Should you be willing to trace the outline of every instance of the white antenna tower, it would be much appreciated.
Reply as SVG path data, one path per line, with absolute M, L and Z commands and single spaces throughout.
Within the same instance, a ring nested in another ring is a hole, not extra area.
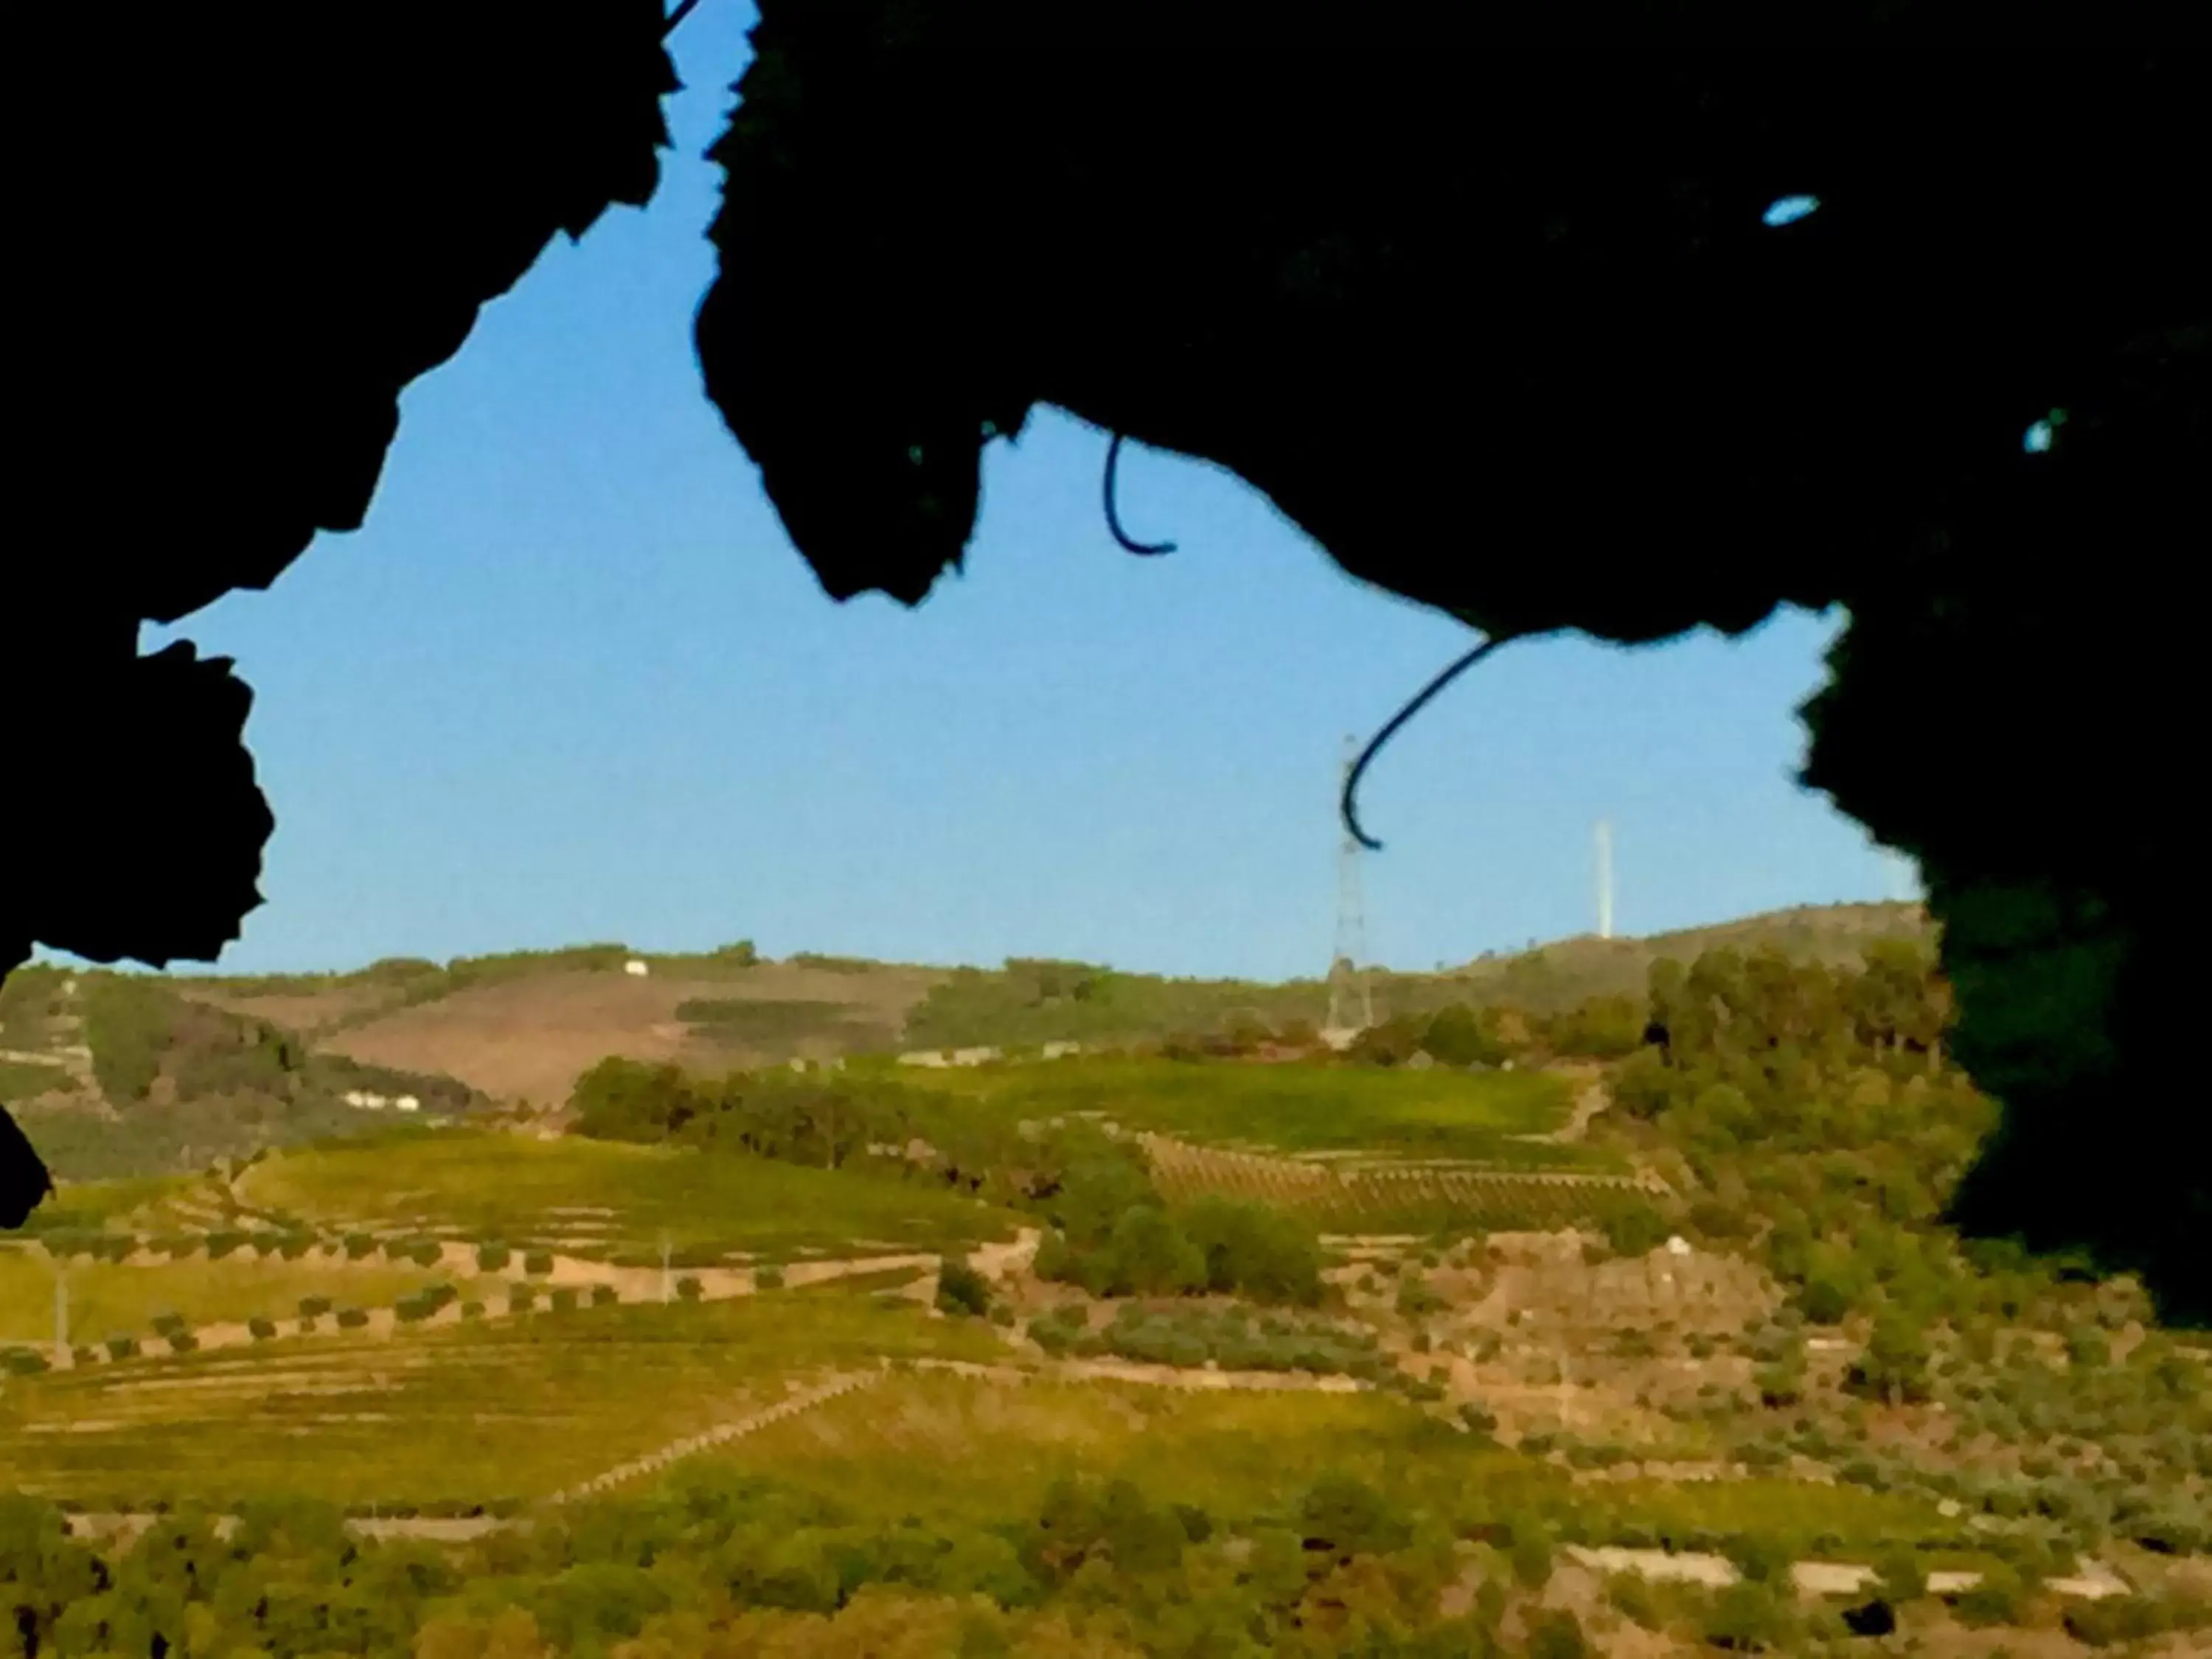
M 1611 939 L 1613 929 L 1613 875 L 1612 832 L 1609 822 L 1601 818 L 1595 826 L 1595 842 L 1596 872 L 1597 928 L 1600 939 Z
M 1358 1030 L 1365 1030 L 1375 1024 L 1371 988 L 1363 966 L 1367 952 L 1363 898 L 1359 874 L 1360 844 L 1346 826 L 1341 837 L 1339 857 L 1339 890 L 1334 955 L 1330 970 L 1327 1027 L 1339 1031 L 1352 1026 L 1356 1002 Z M 1340 785 L 1349 781 L 1358 753 L 1358 739 L 1346 736 Z

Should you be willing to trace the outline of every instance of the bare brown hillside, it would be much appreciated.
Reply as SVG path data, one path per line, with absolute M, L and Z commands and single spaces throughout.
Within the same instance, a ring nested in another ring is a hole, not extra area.
M 611 1054 L 715 1069 L 795 1057 L 817 1058 L 895 1045 L 908 1008 L 923 994 L 933 975 L 927 970 L 887 967 L 853 974 L 785 965 L 762 965 L 734 979 L 691 980 L 600 972 L 561 972 L 477 988 L 326 1032 L 319 1046 L 366 1062 L 451 1075 L 500 1100 L 564 1101 L 578 1073 Z

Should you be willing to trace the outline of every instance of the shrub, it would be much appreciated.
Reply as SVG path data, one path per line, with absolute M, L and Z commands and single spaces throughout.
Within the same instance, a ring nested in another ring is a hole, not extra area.
M 394 1312 L 397 1318 L 403 1322 L 417 1322 L 429 1316 L 434 1309 L 428 1299 L 419 1292 L 399 1297 L 394 1304 Z
M 1442 1310 L 1447 1304 L 1419 1273 L 1407 1273 L 1401 1278 L 1396 1298 L 1396 1310 L 1402 1316 L 1417 1319 Z
M 1980 1583 L 1959 1595 L 1953 1605 L 1960 1621 L 1976 1626 L 2017 1624 L 2027 1598 L 2027 1586 L 2020 1575 L 2003 1565 L 1993 1565 L 1984 1571 Z
M 480 1271 L 488 1273 L 495 1273 L 505 1268 L 512 1259 L 512 1250 L 505 1243 L 494 1241 L 483 1243 L 477 1247 L 476 1260 Z
M 368 1322 L 368 1315 L 364 1310 L 353 1307 L 339 1309 L 336 1315 L 337 1322 L 341 1328 L 356 1329 L 365 1327 Z
M 437 1266 L 443 1259 L 442 1243 L 434 1239 L 425 1239 L 415 1243 L 408 1251 L 408 1257 L 416 1265 L 428 1267 Z
M 182 1354 L 195 1351 L 199 1346 L 198 1338 L 188 1329 L 179 1329 L 167 1335 L 168 1345 L 173 1353 Z
M 195 1254 L 201 1247 L 203 1241 L 190 1236 L 178 1235 L 167 1240 L 165 1252 L 172 1260 L 183 1260 Z
M 574 1286 L 560 1286 L 551 1290 L 549 1298 L 550 1310 L 556 1312 L 573 1311 L 578 1305 L 578 1291 Z
M 1669 1233 L 1666 1222 L 1656 1209 L 1648 1204 L 1638 1204 L 1608 1211 L 1601 1222 L 1607 1244 L 1619 1255 L 1639 1258 L 1664 1243 Z
M 524 1256 L 524 1268 L 526 1273 L 533 1277 L 543 1277 L 550 1274 L 553 1270 L 553 1258 L 550 1252 L 543 1250 L 531 1250 Z
M 1715 1597 L 1705 1624 L 1704 1636 L 1710 1644 L 1736 1652 L 1788 1651 L 1795 1631 L 1792 1610 L 1776 1585 L 1747 1581 L 1729 1586 Z
M 2163 1633 L 2168 1626 L 2165 1609 L 2159 1602 L 2140 1595 L 2124 1595 L 2069 1606 L 2063 1616 L 2064 1627 L 2070 1635 L 2089 1645 L 2101 1647 L 2116 1643 L 2145 1640 Z
M 285 1261 L 296 1261 L 303 1257 L 313 1245 L 313 1237 L 304 1234 L 286 1234 L 280 1238 L 276 1246 L 277 1253 Z
M 991 1301 L 989 1285 L 963 1257 L 945 1257 L 940 1262 L 939 1285 L 935 1302 L 939 1310 L 952 1315 L 982 1316 L 989 1311 Z
M 1553 1543 L 1547 1531 L 1539 1523 L 1524 1520 L 1515 1523 L 1510 1553 L 1510 1567 L 1516 1581 L 1528 1589 L 1540 1589 L 1552 1577 L 1554 1562 Z
M 507 1297 L 508 1309 L 514 1312 L 526 1312 L 532 1309 L 536 1299 L 534 1289 L 526 1285 L 514 1285 L 509 1288 Z
M 323 1295 L 310 1295 L 301 1299 L 298 1304 L 298 1311 L 302 1320 L 312 1320 L 331 1312 L 332 1305 L 331 1298 Z
M 676 1289 L 678 1297 L 686 1302 L 698 1302 L 703 1298 L 703 1285 L 696 1276 L 684 1275 L 677 1279 Z M 778 1273 L 775 1285 L 763 1288 L 781 1287 L 781 1277 Z
M 1645 1630 L 1656 1630 L 1663 1620 L 1659 1601 L 1650 1581 L 1638 1572 L 1615 1573 L 1607 1579 L 1607 1591 L 1609 1603 L 1620 1615 Z
M 465 1321 L 482 1319 L 486 1314 L 486 1305 L 479 1301 L 471 1300 L 462 1303 L 460 1309 L 460 1317 Z
M 125 1334 L 118 1334 L 107 1338 L 104 1345 L 111 1358 L 120 1361 L 136 1357 L 139 1352 L 139 1345 L 135 1337 Z
M 1584 1659 L 1589 1651 L 1579 1620 L 1571 1610 L 1559 1609 L 1537 1612 L 1529 1620 L 1526 1651 L 1529 1659 Z
M 160 1310 L 152 1315 L 149 1322 L 154 1331 L 163 1337 L 167 1337 L 187 1328 L 187 1323 L 180 1315 L 172 1310 Z
M 227 1230 L 210 1232 L 206 1238 L 206 1248 L 210 1258 L 215 1260 L 223 1259 L 235 1253 L 247 1241 L 242 1233 Z
M 73 1347 L 71 1352 L 73 1364 L 80 1368 L 99 1363 L 99 1352 L 95 1347 L 80 1345 Z
M 50 1368 L 50 1363 L 44 1354 L 27 1347 L 8 1350 L 0 1364 L 10 1375 L 28 1376 L 46 1371 Z
M 377 1249 L 377 1240 L 365 1233 L 356 1232 L 346 1235 L 343 1240 L 344 1253 L 349 1260 L 360 1261 L 373 1254 Z
M 250 1335 L 257 1341 L 272 1340 L 277 1334 L 277 1327 L 273 1320 L 264 1316 L 254 1316 L 247 1321 Z
M 615 1286 L 602 1283 L 591 1286 L 590 1296 L 591 1304 L 596 1307 L 613 1304 L 618 1300 L 618 1294 Z
M 761 1291 L 780 1290 L 785 1287 L 785 1276 L 781 1267 L 774 1264 L 764 1264 L 756 1269 L 754 1279 L 756 1289 Z M 697 1299 L 699 1280 L 687 1278 L 678 1281 L 678 1293 L 689 1299 Z M 696 1288 L 687 1293 L 683 1287 L 688 1284 Z
M 1747 1583 L 1771 1583 L 1786 1581 L 1790 1568 L 1791 1553 L 1780 1543 L 1764 1536 L 1747 1534 L 1732 1540 L 1725 1553 Z

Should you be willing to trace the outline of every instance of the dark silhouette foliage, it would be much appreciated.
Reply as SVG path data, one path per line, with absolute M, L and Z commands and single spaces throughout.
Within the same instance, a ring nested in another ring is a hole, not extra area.
M 726 136 L 720 275 L 697 319 L 705 383 L 828 592 L 921 599 L 974 529 L 981 447 L 1051 402 L 1114 434 L 1235 470 L 1358 576 L 1507 639 L 1571 629 L 1626 644 L 1756 625 L 1782 603 L 1847 607 L 1829 685 L 1808 706 L 1808 782 L 1923 866 L 1962 1012 L 1955 1055 L 2008 1111 L 1960 1205 L 1973 1225 L 2138 1269 L 2171 1310 L 2204 1311 L 2212 1205 L 2179 1048 L 2181 914 L 2151 887 L 2179 862 L 2184 769 L 2112 760 L 2176 693 L 2191 612 L 2162 596 L 2212 534 L 2201 465 L 2212 443 L 2212 243 L 2196 159 L 2212 149 L 2200 64 L 2110 5 L 2051 4 L 2008 13 L 2002 45 L 1942 7 L 1869 1 L 1765 12 L 1568 4 L 1434 23 L 1420 39 L 1336 13 L 1310 34 L 1185 8 L 1168 50 L 1134 13 L 1103 26 L 1055 8 L 769 0 Z M 70 817 L 11 821 L 0 963 L 41 941 L 110 961 L 210 955 L 248 908 L 269 817 L 238 741 L 245 689 L 187 647 L 140 659 L 134 631 L 281 572 L 315 532 L 362 521 L 407 381 L 448 357 L 552 236 L 652 193 L 669 70 L 652 0 L 453 8 L 416 1 L 379 7 L 152 13 L 100 52 L 110 111 L 22 181 L 40 249 L 29 265 L 27 522 L 88 529 L 36 562 L 5 643 L 23 682 L 70 686 Z M 26 61 L 74 62 L 88 13 L 35 17 Z M 9 1212 L 40 1182 L 10 1141 Z

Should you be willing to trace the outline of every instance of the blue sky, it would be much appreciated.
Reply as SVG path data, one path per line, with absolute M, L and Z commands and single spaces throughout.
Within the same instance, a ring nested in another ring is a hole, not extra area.
M 1121 465 L 1121 514 L 1133 535 L 1179 542 L 1173 557 L 1137 560 L 1115 548 L 1097 508 L 1105 435 L 1048 410 L 987 455 L 984 509 L 967 568 L 913 612 L 873 596 L 839 607 L 821 593 L 701 389 L 689 331 L 713 263 L 704 236 L 719 179 L 700 156 L 728 108 L 750 12 L 712 0 L 682 26 L 664 186 L 648 210 L 613 211 L 580 246 L 556 245 L 513 294 L 489 306 L 460 356 L 413 386 L 366 527 L 319 540 L 266 594 L 237 594 L 143 642 L 184 637 L 235 659 L 258 695 L 247 734 L 278 816 L 258 909 L 222 963 L 235 971 L 345 967 L 392 953 L 438 957 L 602 939 L 673 951 L 750 937 L 772 956 L 807 949 L 935 963 L 1052 954 L 1175 974 L 1293 975 L 1326 965 L 1335 896 L 1334 774 L 1346 734 L 1367 735 L 1463 644 L 1455 624 L 1352 581 L 1257 495 L 1216 467 L 1132 447 Z M 1740 643 L 1706 637 L 1632 653 L 1571 639 L 1518 644 L 1474 670 L 1401 734 L 1369 775 L 1363 811 L 1386 848 L 1364 866 L 1370 955 L 1412 969 L 1592 927 L 1592 823 L 1614 823 L 1620 932 L 1646 932 L 1791 903 L 1891 896 L 1899 876 L 1854 825 L 1790 781 L 1804 742 L 1791 710 L 1814 688 L 1835 619 L 1789 613 Z

